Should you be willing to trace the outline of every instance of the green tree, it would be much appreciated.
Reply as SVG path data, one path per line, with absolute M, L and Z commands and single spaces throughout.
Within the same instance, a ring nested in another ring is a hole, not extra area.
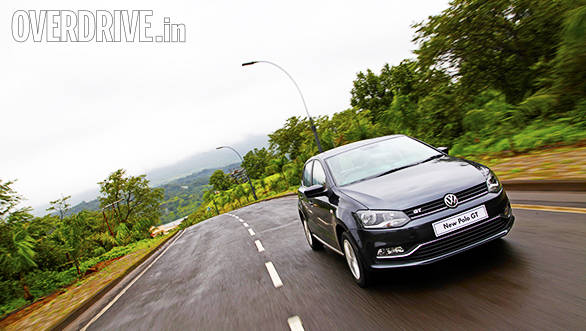
M 34 262 L 35 252 L 35 241 L 28 232 L 29 223 L 27 223 L 32 217 L 29 207 L 21 208 L 17 208 L 22 199 L 11 187 L 14 181 L 9 181 L 5 182 L 0 179 L 0 265 L 2 265 L 2 274 L 11 277 L 17 276 L 23 289 L 25 299 L 30 300 L 33 298 L 29 290 L 25 277 L 25 273 L 38 265 Z
M 209 183 L 209 184 L 213 186 L 214 190 L 219 191 L 227 190 L 231 187 L 232 183 L 229 176 L 225 174 L 221 169 L 214 171 L 214 173 L 210 176 Z
M 561 109 L 573 109 L 581 100 L 583 103 L 586 98 L 586 11 L 586 5 L 585 1 L 576 1 L 582 4 L 567 13 L 565 17 L 560 45 L 553 63 L 553 85 L 552 92 L 561 98 Z M 582 118 L 583 121 L 586 116 L 585 107 L 582 107 L 582 113 L 575 114 L 575 118 Z
M 555 55 L 564 12 L 568 9 L 570 1 L 500 0 L 487 1 L 481 0 L 455 0 L 439 15 L 431 16 L 427 21 L 417 24 L 415 40 L 420 46 L 415 52 L 421 65 L 425 68 L 434 68 L 448 72 L 461 82 L 461 87 L 467 94 L 472 95 L 488 87 L 493 88 L 504 93 L 508 103 L 517 104 L 527 95 L 535 92 L 538 69 L 534 65 L 540 61 L 550 61 Z
M 31 294 L 25 278 L 25 273 L 38 265 L 34 262 L 35 252 L 35 240 L 27 233 L 26 224 L 14 224 L 9 234 L 9 241 L 3 240 L 2 246 L 0 246 L 0 264 L 4 266 L 9 274 L 13 274 L 17 275 L 24 292 L 24 299 L 28 300 L 32 300 L 33 296 Z
M 31 207 L 16 208 L 22 200 L 21 196 L 16 193 L 11 187 L 14 183 L 14 181 L 4 181 L 0 179 L 0 222 L 5 223 L 12 223 L 30 219 L 32 216 L 30 215 Z
M 302 153 L 302 145 L 308 140 L 313 138 L 308 121 L 299 117 L 292 117 L 288 119 L 283 127 L 269 134 L 269 143 L 271 149 L 282 155 L 287 155 L 292 159 L 296 158 Z
M 351 91 L 351 104 L 352 106 L 362 110 L 370 110 L 372 115 L 372 120 L 376 121 L 380 119 L 385 109 L 389 106 L 393 99 L 393 89 L 390 77 L 390 68 L 388 64 L 382 68 L 380 75 L 376 74 L 369 69 L 365 72 L 367 73 L 359 72 L 353 83 L 353 87 Z
M 71 205 L 68 200 L 72 197 L 69 195 L 53 201 L 50 201 L 50 207 L 45 210 L 50 211 L 57 212 L 61 220 L 63 219 L 69 210 L 71 206 Z
M 72 261 L 77 270 L 78 276 L 82 276 L 79 266 L 81 258 L 88 255 L 89 242 L 88 241 L 91 235 L 91 231 L 88 212 L 82 211 L 82 212 L 63 218 L 56 231 L 56 236 L 64 249 L 67 259 Z
M 275 173 L 279 173 L 285 183 L 289 183 L 288 182 L 287 176 L 284 170 L 284 168 L 289 161 L 285 155 L 280 155 L 282 156 L 274 156 L 269 162 L 269 164 L 266 169 L 267 169 L 267 175 L 271 175 Z
M 106 180 L 99 182 L 101 195 L 99 198 L 101 208 L 112 205 L 115 213 L 115 220 L 118 226 L 123 225 L 119 230 L 126 230 L 130 231 L 132 238 L 137 240 L 148 237 L 149 233 L 148 229 L 152 226 L 159 223 L 160 213 L 160 205 L 163 199 L 163 189 L 149 187 L 149 182 L 146 178 L 146 175 L 134 176 L 127 176 L 125 170 L 119 169 L 111 174 Z
M 249 177 L 256 179 L 260 178 L 266 175 L 265 168 L 270 164 L 271 158 L 274 156 L 264 147 L 260 149 L 255 148 L 255 149 L 250 151 L 243 157 L 243 161 L 241 165 L 246 171 Z

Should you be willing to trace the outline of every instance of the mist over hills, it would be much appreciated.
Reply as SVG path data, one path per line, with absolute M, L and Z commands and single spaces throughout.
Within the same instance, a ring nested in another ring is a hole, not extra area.
M 175 179 L 187 176 L 204 169 L 210 169 L 222 167 L 235 162 L 240 162 L 236 154 L 230 150 L 225 149 L 221 150 L 213 150 L 195 154 L 171 165 L 151 170 L 147 172 L 147 177 L 153 186 L 158 186 Z M 267 135 L 257 135 L 249 137 L 241 142 L 231 145 L 243 156 L 249 151 L 255 148 L 268 147 L 268 139 Z
M 162 187 L 171 192 L 165 192 L 165 200 L 172 198 L 177 194 L 182 195 L 185 199 L 188 194 L 191 200 L 197 199 L 201 192 L 201 186 L 206 185 L 210 175 L 217 169 L 229 170 L 238 166 L 240 161 L 235 153 L 228 149 L 218 150 L 213 150 L 193 154 L 186 158 L 166 166 L 148 170 L 146 174 L 151 183 L 151 186 Z M 78 212 L 85 209 L 90 210 L 97 210 L 99 206 L 97 198 L 99 191 L 97 187 L 86 191 L 72 195 L 71 202 L 73 206 L 70 212 Z M 230 145 L 234 148 L 243 156 L 249 151 L 255 148 L 268 147 L 268 135 L 259 135 L 248 136 L 244 141 Z M 34 208 L 34 214 L 40 216 L 47 213 L 48 204 Z M 176 186 L 186 186 L 189 188 L 182 190 L 176 190 Z

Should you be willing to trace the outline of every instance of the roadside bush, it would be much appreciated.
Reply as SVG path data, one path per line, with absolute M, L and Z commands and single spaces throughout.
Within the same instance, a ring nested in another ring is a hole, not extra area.
M 524 122 L 531 121 L 537 118 L 547 118 L 555 112 L 555 107 L 558 102 L 557 98 L 555 96 L 547 94 L 537 94 L 539 95 L 534 95 L 526 99 L 517 106 L 517 110 L 515 114 L 517 122 Z
M 0 306 L 0 316 L 2 316 L 11 312 L 27 304 L 27 302 L 24 298 L 20 297 L 16 298 L 11 299 L 7 302 L 1 305 Z
M 11 299 L 15 297 L 22 297 L 22 289 L 20 284 L 18 281 L 10 280 L 0 281 L 0 305 L 4 305 Z
M 75 281 L 78 277 L 75 267 L 67 270 L 59 272 L 55 271 L 48 271 L 36 272 L 27 274 L 27 281 L 29 284 L 31 294 L 37 299 L 52 293 L 57 289 L 68 285 Z
M 471 139 L 469 135 L 462 136 L 454 144 L 450 152 L 454 155 L 478 155 L 486 153 L 496 153 L 508 151 L 512 151 L 514 146 L 514 152 L 523 152 L 554 144 L 573 144 L 581 141 L 586 140 L 586 130 L 579 125 L 572 124 L 569 119 L 561 119 L 554 122 L 547 123 L 541 120 L 537 120 L 509 137 L 502 134 L 499 136 Z
M 535 123 L 527 127 L 512 138 L 518 151 L 526 151 L 552 144 L 558 143 L 571 144 L 586 139 L 586 132 L 582 128 L 570 125 L 563 120 L 560 120 L 553 124 L 544 127 L 544 125 L 539 123 Z

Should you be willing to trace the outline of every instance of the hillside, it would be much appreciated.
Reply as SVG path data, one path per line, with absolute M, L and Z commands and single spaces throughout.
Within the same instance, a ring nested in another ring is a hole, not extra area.
M 223 167 L 224 165 L 232 163 L 238 160 L 237 156 L 232 152 L 228 150 L 216 150 L 212 150 L 194 154 L 182 160 L 180 160 L 170 165 L 150 170 L 147 171 L 147 177 L 153 185 L 158 186 L 171 182 L 173 180 L 188 177 L 192 175 L 195 169 L 210 169 Z M 237 143 L 231 144 L 232 147 L 241 152 L 243 157 L 249 151 L 255 148 L 260 148 L 268 146 L 268 137 L 265 135 L 252 135 Z
M 161 223 L 167 223 L 184 216 L 187 216 L 192 213 L 200 206 L 203 193 L 208 189 L 208 183 L 210 175 L 219 168 L 210 169 L 205 169 L 198 172 L 172 181 L 166 184 L 159 186 L 165 189 L 164 197 L 164 201 L 161 205 L 162 212 Z M 239 163 L 234 163 L 220 168 L 224 171 L 228 172 L 239 166 Z
M 208 187 L 209 178 L 214 171 L 218 169 L 228 172 L 238 167 L 240 163 L 233 163 L 223 167 L 205 169 L 177 179 L 172 180 L 165 184 L 156 186 L 164 189 L 164 200 L 161 206 L 162 215 L 161 220 L 163 224 L 192 213 L 201 205 L 201 198 L 204 192 Z M 84 210 L 92 210 L 94 211 L 99 209 L 99 202 L 97 198 L 88 202 L 84 201 L 72 207 L 68 214 L 74 214 Z

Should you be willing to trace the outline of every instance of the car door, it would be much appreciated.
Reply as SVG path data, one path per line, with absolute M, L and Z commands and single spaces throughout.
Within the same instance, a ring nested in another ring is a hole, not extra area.
M 336 242 L 334 226 L 334 219 L 331 211 L 333 206 L 331 204 L 327 195 L 314 197 L 309 199 L 312 206 L 312 210 L 316 225 L 319 229 L 317 233 L 319 237 L 330 245 L 337 247 Z M 323 166 L 319 160 L 315 160 L 313 163 L 312 176 L 312 185 L 328 185 L 325 172 Z
M 313 234 L 319 232 L 314 215 L 314 210 L 313 203 L 304 194 L 300 194 L 299 197 L 301 205 L 309 227 Z M 303 171 L 303 175 L 301 185 L 303 187 L 308 187 L 312 185 L 312 173 L 314 160 L 306 163 Z

